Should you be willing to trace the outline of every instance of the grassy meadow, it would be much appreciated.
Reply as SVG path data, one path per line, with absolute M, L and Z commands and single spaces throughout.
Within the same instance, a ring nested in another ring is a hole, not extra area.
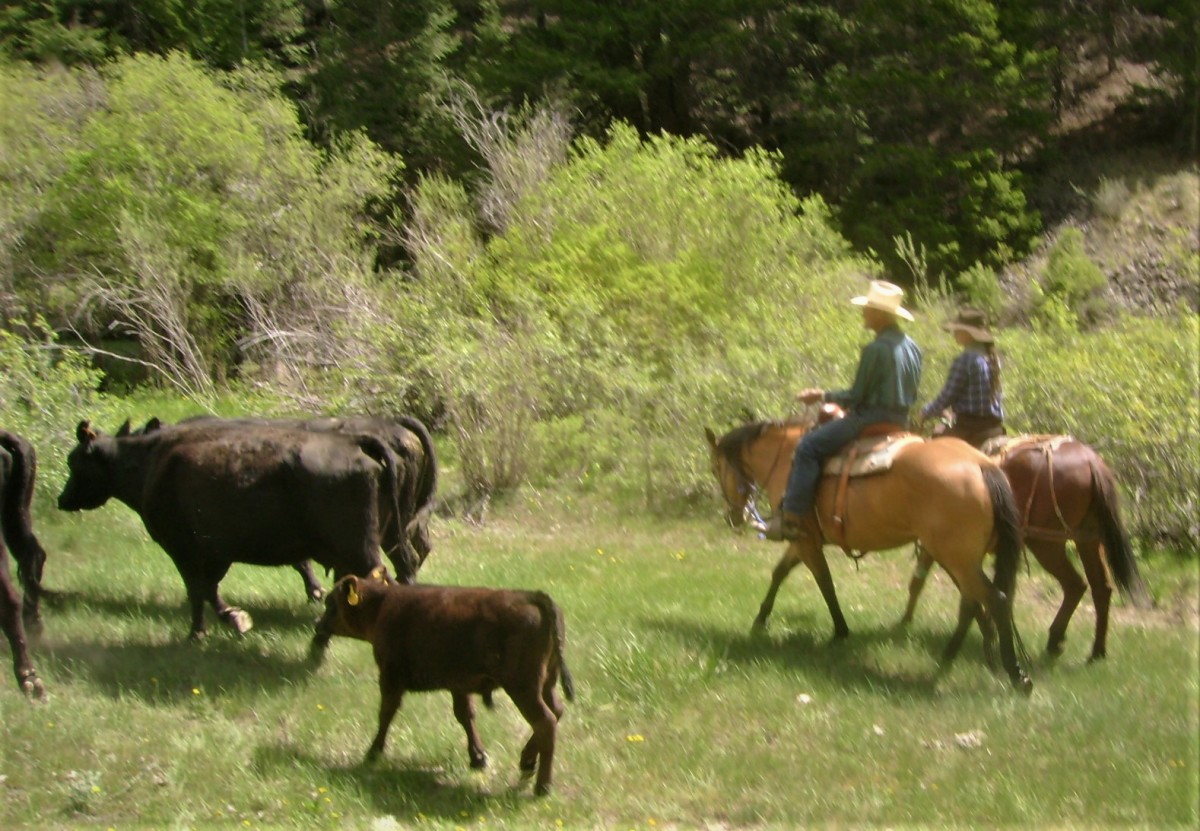
M 517 785 L 517 756 L 528 729 L 505 695 L 477 718 L 491 764 L 482 774 L 468 769 L 464 740 L 445 693 L 410 695 L 393 725 L 385 757 L 369 769 L 360 763 L 376 726 L 376 671 L 367 644 L 337 639 L 319 668 L 306 660 L 315 615 L 293 571 L 236 566 L 222 583 L 225 597 L 252 614 L 256 627 L 243 638 L 215 625 L 204 643 L 188 643 L 182 581 L 132 513 L 116 503 L 83 515 L 61 515 L 41 495 L 35 506 L 35 526 L 50 555 L 45 583 L 58 593 L 34 656 L 51 696 L 43 705 L 21 699 L 7 669 L 0 691 L 0 828 L 463 828 L 708 829 L 889 826 L 1194 827 L 1200 818 L 1200 690 L 1196 562 L 1159 554 L 1143 562 L 1159 606 L 1147 614 L 1116 606 L 1106 662 L 1088 666 L 1092 611 L 1086 598 L 1072 623 L 1065 655 L 1051 662 L 1040 649 L 1058 597 L 1058 587 L 1037 566 L 1022 572 L 1015 617 L 1033 661 L 1034 693 L 1026 700 L 984 669 L 977 629 L 952 669 L 938 677 L 935 661 L 952 629 L 957 595 L 943 573 L 933 575 L 911 629 L 896 631 L 912 561 L 908 550 L 870 556 L 856 565 L 832 548 L 827 551 L 853 636 L 833 645 L 829 616 L 808 572 L 800 568 L 785 582 L 767 635 L 752 638 L 749 629 L 780 549 L 733 533 L 712 514 L 679 521 L 625 516 L 559 495 L 531 493 L 493 509 L 483 527 L 440 518 L 434 522 L 435 548 L 420 577 L 426 582 L 544 588 L 567 616 L 567 657 L 578 691 L 561 726 L 554 793 L 541 801 Z

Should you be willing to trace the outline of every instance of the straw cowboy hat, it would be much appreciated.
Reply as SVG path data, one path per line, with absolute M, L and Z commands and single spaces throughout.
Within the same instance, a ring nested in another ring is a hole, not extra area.
M 943 328 L 948 331 L 963 331 L 970 335 L 975 341 L 982 343 L 994 343 L 994 338 L 987 328 L 986 317 L 982 311 L 971 309 L 961 309 L 954 320 L 944 325 Z
M 902 318 L 909 321 L 914 321 L 914 316 L 900 305 L 903 295 L 903 289 L 891 283 L 883 281 L 872 281 L 866 296 L 854 297 L 850 302 L 855 305 L 879 310 Z

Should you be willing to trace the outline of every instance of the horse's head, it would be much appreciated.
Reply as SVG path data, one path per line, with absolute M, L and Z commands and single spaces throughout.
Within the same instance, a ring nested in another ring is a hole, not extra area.
M 709 445 L 711 470 L 719 485 L 726 505 L 725 520 L 735 528 L 741 527 L 754 509 L 752 498 L 755 486 L 742 470 L 728 443 L 723 444 L 710 429 L 706 428 L 705 433 Z

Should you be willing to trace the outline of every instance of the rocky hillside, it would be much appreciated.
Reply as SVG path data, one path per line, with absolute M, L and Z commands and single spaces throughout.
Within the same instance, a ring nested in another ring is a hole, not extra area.
M 1142 66 L 1125 65 L 1112 72 L 1097 73 L 1062 120 L 1059 144 L 1042 152 L 1027 170 L 1032 197 L 1047 224 L 1043 243 L 1029 259 L 1010 268 L 1001 278 L 1013 301 L 1017 318 L 1031 282 L 1037 280 L 1045 267 L 1046 253 L 1066 228 L 1075 227 L 1083 233 L 1085 251 L 1108 278 L 1107 298 L 1115 307 L 1152 314 L 1184 308 L 1200 312 L 1200 169 L 1182 148 L 1176 128 L 1151 108 L 1134 105 L 1136 91 L 1156 82 Z

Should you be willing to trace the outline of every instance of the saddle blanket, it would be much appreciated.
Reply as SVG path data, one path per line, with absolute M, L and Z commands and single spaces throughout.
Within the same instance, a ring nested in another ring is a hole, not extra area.
M 907 445 L 924 441 L 923 437 L 910 433 L 897 433 L 879 437 L 867 437 L 854 440 L 836 455 L 826 460 L 821 472 L 825 476 L 834 476 L 841 475 L 847 463 L 850 462 L 849 477 L 857 477 L 881 473 L 889 470 L 898 451 Z
M 1064 443 L 1075 440 L 1071 435 L 1040 434 L 1025 434 L 1013 436 L 998 436 L 984 442 L 980 448 L 983 453 L 991 457 L 1001 459 L 1011 454 L 1035 449 L 1054 452 Z

